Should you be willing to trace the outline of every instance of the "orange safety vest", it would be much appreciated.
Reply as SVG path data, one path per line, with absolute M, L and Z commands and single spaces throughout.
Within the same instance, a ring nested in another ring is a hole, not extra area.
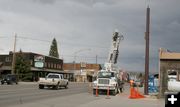
M 130 86 L 133 86 L 134 81 L 132 80 L 130 80 Z

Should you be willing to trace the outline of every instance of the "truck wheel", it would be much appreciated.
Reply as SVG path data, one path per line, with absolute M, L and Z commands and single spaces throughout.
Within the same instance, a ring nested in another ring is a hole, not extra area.
M 57 91 L 59 88 L 59 83 L 53 87 L 56 89 Z
M 68 87 L 68 82 L 65 86 L 66 90 Z
M 56 85 L 55 88 L 57 91 L 59 89 L 59 85 Z
M 116 95 L 116 91 L 114 89 L 112 92 L 112 95 L 116 96 L 114 95 Z
M 44 89 L 44 85 L 39 85 L 39 89 Z
M 116 86 L 115 90 L 112 91 L 112 95 L 114 95 L 115 96 L 118 92 L 118 88 Z
M 97 94 L 96 93 L 96 89 L 93 89 L 93 95 Z

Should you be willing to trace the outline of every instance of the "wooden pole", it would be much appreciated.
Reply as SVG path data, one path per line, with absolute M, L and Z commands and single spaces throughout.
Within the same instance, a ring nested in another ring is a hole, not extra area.
M 13 55 L 12 66 L 11 74 L 14 74 L 15 70 L 15 66 L 16 58 L 16 44 L 17 34 L 15 34 L 14 44 L 13 48 L 14 47 L 13 51 Z
M 144 94 L 147 95 L 148 95 L 148 83 L 149 69 L 149 36 L 150 22 L 150 9 L 148 5 L 147 9 L 146 20 L 146 27 L 145 38 L 146 42 L 145 57 L 145 81 Z

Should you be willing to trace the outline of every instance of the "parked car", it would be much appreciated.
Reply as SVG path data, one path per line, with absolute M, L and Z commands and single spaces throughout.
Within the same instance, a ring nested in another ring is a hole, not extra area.
M 4 76 L 1 81 L 1 84 L 6 84 L 4 83 L 10 84 L 14 84 L 12 83 L 18 84 L 18 76 L 13 74 L 8 74 Z

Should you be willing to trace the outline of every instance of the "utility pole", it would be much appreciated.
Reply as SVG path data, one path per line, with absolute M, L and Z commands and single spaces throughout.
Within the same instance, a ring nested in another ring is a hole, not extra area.
M 11 74 L 14 74 L 15 70 L 15 66 L 16 58 L 16 44 L 17 34 L 15 34 L 14 42 L 14 46 L 12 47 L 14 47 L 13 54 L 12 67 Z
M 148 5 L 146 15 L 146 26 L 145 39 L 146 43 L 145 54 L 145 81 L 144 94 L 147 95 L 148 95 L 148 82 L 149 76 L 148 78 L 149 74 L 149 39 L 150 25 L 150 9 Z

